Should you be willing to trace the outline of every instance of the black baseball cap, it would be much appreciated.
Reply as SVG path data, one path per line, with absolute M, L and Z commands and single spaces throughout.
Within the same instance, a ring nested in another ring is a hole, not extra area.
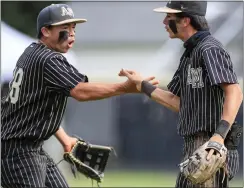
M 178 13 L 182 12 L 189 13 L 195 15 L 204 16 L 206 15 L 207 5 L 207 1 L 168 1 L 165 7 L 154 8 L 156 9 L 152 10 L 156 12 L 167 13 Z
M 74 14 L 73 11 L 68 5 L 64 4 L 52 4 L 42 9 L 39 14 L 37 18 L 37 32 L 39 33 L 42 27 L 49 26 L 54 26 L 61 25 L 69 23 L 83 23 L 87 21 L 86 19 L 80 18 L 74 18 Z

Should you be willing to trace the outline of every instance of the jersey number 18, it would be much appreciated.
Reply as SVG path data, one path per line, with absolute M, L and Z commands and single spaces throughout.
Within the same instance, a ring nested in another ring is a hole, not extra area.
M 17 69 L 19 70 L 15 69 L 14 73 L 14 77 L 12 83 L 12 85 L 10 87 L 10 91 L 8 97 L 7 96 L 6 100 L 7 102 L 10 98 L 11 103 L 14 104 L 18 101 L 19 95 L 20 86 L 22 81 L 23 75 L 23 69 L 21 68 Z

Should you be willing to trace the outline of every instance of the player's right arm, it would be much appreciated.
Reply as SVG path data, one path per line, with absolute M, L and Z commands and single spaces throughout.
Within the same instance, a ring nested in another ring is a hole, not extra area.
M 82 74 L 74 67 L 68 63 L 65 57 L 60 54 L 56 54 L 45 62 L 44 67 L 44 79 L 45 85 L 49 91 L 57 92 L 65 94 L 66 96 L 70 96 L 74 98 L 79 101 L 85 101 L 98 100 L 118 95 L 126 93 L 131 93 L 140 92 L 136 89 L 136 85 L 132 81 L 128 80 L 125 82 L 113 84 L 99 83 L 89 83 L 87 76 Z M 150 77 L 146 79 L 153 84 L 157 84 L 158 82 L 154 80 L 154 77 Z
M 125 83 L 110 84 L 94 83 L 86 83 L 80 82 L 70 91 L 70 95 L 74 98 L 79 101 L 86 101 L 103 99 L 105 98 L 114 96 L 126 93 L 126 87 Z
M 142 84 L 142 83 L 144 80 L 140 75 L 140 74 L 134 71 L 122 70 L 121 70 L 119 74 L 119 76 L 125 76 L 132 81 L 137 85 L 137 89 L 140 91 L 146 90 L 149 91 L 148 93 L 146 92 L 149 96 L 149 93 L 150 93 L 150 98 L 155 101 L 161 104 L 171 110 L 175 112 L 179 112 L 180 104 L 180 87 L 179 77 L 176 76 L 176 73 L 172 80 L 168 85 L 169 91 L 154 87 L 150 83 L 146 82 L 146 84 Z M 145 86 L 144 87 L 144 88 L 141 87 Z

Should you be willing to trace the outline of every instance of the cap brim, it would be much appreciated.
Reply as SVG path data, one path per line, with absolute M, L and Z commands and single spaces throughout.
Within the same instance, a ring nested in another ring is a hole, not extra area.
M 172 9 L 168 7 L 164 6 L 166 7 L 161 7 L 153 9 L 154 12 L 165 13 L 179 13 L 183 11 L 180 10 Z
M 66 20 L 52 24 L 50 25 L 54 26 L 61 25 L 69 23 L 83 23 L 88 21 L 85 19 L 68 19 Z

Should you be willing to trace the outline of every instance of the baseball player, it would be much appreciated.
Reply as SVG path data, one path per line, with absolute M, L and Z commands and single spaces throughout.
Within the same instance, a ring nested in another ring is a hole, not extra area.
M 166 30 L 172 39 L 177 38 L 184 42 L 185 51 L 180 59 L 179 66 L 168 86 L 168 91 L 157 88 L 141 78 L 140 74 L 134 71 L 122 69 L 119 75 L 128 77 L 132 81 L 137 84 L 137 88 L 149 96 L 153 100 L 178 113 L 179 113 L 178 134 L 182 136 L 184 141 L 183 154 L 184 161 L 191 156 L 195 150 L 208 141 L 214 141 L 220 144 L 224 144 L 225 138 L 235 119 L 243 99 L 243 95 L 237 80 L 237 77 L 234 71 L 230 56 L 219 41 L 214 38 L 209 31 L 207 20 L 205 18 L 207 6 L 207 1 L 169 1 L 166 6 L 154 9 L 155 12 L 166 13 L 166 16 L 163 21 Z M 229 180 L 233 178 L 234 174 L 238 171 L 239 159 L 238 153 L 235 147 L 228 147 L 227 164 L 227 173 L 221 168 L 213 178 L 200 185 L 194 185 L 180 172 L 176 183 L 176 187 L 228 187 Z M 213 154 L 214 150 L 210 150 L 207 157 L 207 161 Z
M 78 101 L 86 101 L 102 99 L 122 94 L 139 92 L 136 88 L 135 84 L 129 80 L 125 82 L 116 84 L 88 83 L 88 77 L 80 73 L 76 68 L 69 64 L 67 60 L 62 54 L 68 52 L 72 47 L 75 41 L 75 28 L 77 23 L 83 23 L 87 21 L 86 19 L 79 19 L 75 18 L 72 10 L 68 5 L 62 4 L 53 4 L 41 10 L 38 16 L 37 21 L 38 42 L 34 42 L 28 46 L 18 60 L 13 75 L 14 77 L 10 84 L 10 90 L 7 96 L 2 99 L 1 118 L 1 185 L 3 188 L 42 187 L 68 187 L 67 182 L 51 158 L 42 148 L 44 141 L 55 135 L 64 148 L 64 152 L 69 152 L 78 139 L 68 136 L 60 125 L 66 107 L 67 97 L 72 97 Z M 159 83 L 152 77 L 147 78 L 153 85 Z

